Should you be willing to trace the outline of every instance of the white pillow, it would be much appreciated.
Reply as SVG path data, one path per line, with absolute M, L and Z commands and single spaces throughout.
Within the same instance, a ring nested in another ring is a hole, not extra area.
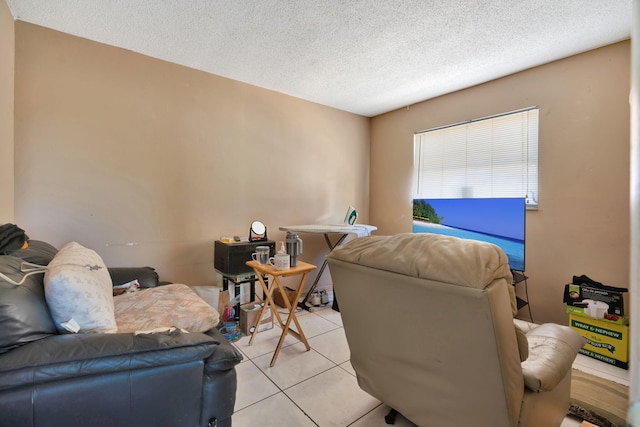
M 114 310 L 112 282 L 106 266 L 100 256 L 94 251 L 84 247 L 76 242 L 69 242 L 58 252 L 50 263 L 44 277 L 45 291 L 46 300 L 53 319 L 59 331 L 67 331 L 89 333 L 113 333 L 117 332 Z M 77 324 L 76 328 L 72 327 Z

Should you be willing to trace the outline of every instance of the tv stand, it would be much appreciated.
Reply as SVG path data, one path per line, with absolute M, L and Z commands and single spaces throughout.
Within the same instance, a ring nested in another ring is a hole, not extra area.
M 516 288 L 519 283 L 524 283 L 526 300 L 517 296 L 516 297 L 517 309 L 520 310 L 526 306 L 528 309 L 529 315 L 531 322 L 533 322 L 533 318 L 529 302 L 527 277 L 524 273 L 524 271 L 516 270 L 511 270 L 513 277 L 512 285 Z

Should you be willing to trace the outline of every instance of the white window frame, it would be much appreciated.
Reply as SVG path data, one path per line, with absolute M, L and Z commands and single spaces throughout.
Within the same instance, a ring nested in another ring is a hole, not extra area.
M 537 209 L 539 196 L 538 187 L 538 132 L 539 110 L 536 106 L 524 109 L 426 130 L 414 133 L 414 160 L 413 199 L 444 198 L 481 198 L 504 197 L 525 197 L 527 209 Z

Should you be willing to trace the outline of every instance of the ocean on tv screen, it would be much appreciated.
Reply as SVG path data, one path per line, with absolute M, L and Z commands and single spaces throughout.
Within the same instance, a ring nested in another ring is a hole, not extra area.
M 433 233 L 489 242 L 500 247 L 508 257 L 510 268 L 514 270 L 524 271 L 525 265 L 525 200 L 521 198 L 501 198 L 497 199 L 414 199 L 414 212 L 413 233 Z M 416 217 L 416 204 L 426 202 L 437 220 Z

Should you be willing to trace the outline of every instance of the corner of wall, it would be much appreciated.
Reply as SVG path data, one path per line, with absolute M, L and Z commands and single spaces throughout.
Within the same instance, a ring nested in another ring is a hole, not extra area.
M 12 222 L 14 217 L 14 113 L 15 95 L 14 91 L 15 73 L 15 25 L 13 16 L 5 0 L 0 0 L 0 223 Z

